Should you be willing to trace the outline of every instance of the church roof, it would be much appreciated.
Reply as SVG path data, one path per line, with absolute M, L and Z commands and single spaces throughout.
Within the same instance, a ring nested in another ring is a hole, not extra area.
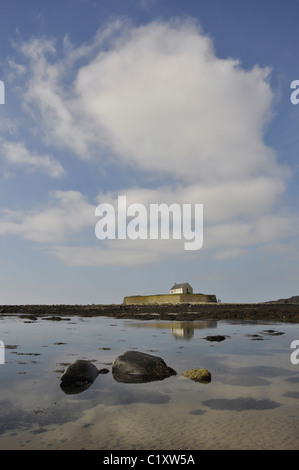
M 179 284 L 174 284 L 173 288 L 172 286 L 170 290 L 182 288 L 185 286 L 189 286 L 191 287 L 189 283 L 183 283 Z

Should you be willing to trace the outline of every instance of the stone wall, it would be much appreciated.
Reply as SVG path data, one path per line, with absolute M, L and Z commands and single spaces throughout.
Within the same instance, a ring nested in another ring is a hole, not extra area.
M 137 296 L 129 296 L 125 297 L 123 303 L 124 305 L 141 304 L 153 304 L 155 303 L 162 304 L 169 303 L 167 304 L 188 303 L 195 303 L 193 304 L 202 303 L 213 303 L 217 302 L 216 295 L 196 294 L 159 294 L 161 295 Z

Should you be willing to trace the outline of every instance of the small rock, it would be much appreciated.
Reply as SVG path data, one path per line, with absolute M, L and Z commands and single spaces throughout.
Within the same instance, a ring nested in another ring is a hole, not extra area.
M 214 336 L 208 336 L 203 339 L 205 339 L 209 341 L 215 341 L 219 342 L 225 340 L 226 338 L 226 336 L 220 335 L 216 335 Z
M 279 331 L 273 330 L 264 330 L 263 333 L 268 335 L 275 336 L 283 335 L 284 333 Z
M 211 380 L 211 373 L 205 368 L 194 368 L 183 372 L 183 374 L 182 375 L 194 381 L 196 381 L 204 383 L 209 383 Z

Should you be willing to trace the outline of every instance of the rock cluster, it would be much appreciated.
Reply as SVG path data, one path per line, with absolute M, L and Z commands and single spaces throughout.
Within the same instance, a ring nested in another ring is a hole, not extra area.
M 136 351 L 128 351 L 114 359 L 112 366 L 112 373 L 113 377 L 117 382 L 132 383 L 141 383 L 162 380 L 177 374 L 177 372 L 166 364 L 164 360 L 160 357 Z M 76 360 L 73 364 L 69 365 L 60 377 L 61 383 L 61 388 L 65 393 L 70 394 L 79 393 L 85 390 L 94 382 L 98 375 L 108 373 L 109 369 L 104 369 L 98 370 L 96 366 L 91 362 L 86 360 Z M 182 375 L 198 382 L 207 383 L 211 382 L 211 374 L 206 368 L 195 368 L 184 372 Z

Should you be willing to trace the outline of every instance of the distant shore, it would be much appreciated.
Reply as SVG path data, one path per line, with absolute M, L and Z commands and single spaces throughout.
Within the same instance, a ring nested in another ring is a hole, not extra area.
M 154 320 L 152 319 L 187 321 L 211 319 L 218 320 L 259 321 L 270 321 L 299 323 L 299 304 L 261 303 L 203 303 L 199 304 L 166 304 L 132 305 L 115 304 L 107 305 L 103 304 L 79 305 L 0 305 L 0 318 L 9 315 L 16 315 L 27 316 L 31 321 L 40 317 L 47 320 L 64 320 L 68 317 L 75 316 L 91 317 L 102 316 L 127 319 Z

